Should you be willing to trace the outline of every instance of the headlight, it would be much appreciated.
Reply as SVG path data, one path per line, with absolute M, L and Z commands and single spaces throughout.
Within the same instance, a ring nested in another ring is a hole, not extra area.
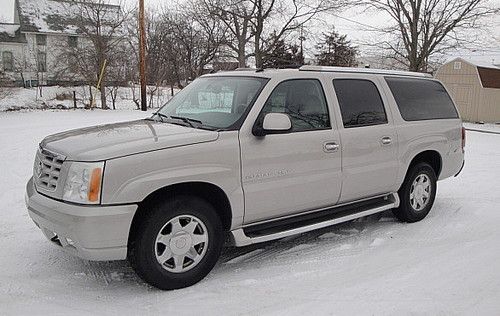
M 71 162 L 65 184 L 63 195 L 63 200 L 73 202 L 87 204 L 97 204 L 100 202 L 102 175 L 104 166 L 104 162 L 89 163 L 83 162 Z

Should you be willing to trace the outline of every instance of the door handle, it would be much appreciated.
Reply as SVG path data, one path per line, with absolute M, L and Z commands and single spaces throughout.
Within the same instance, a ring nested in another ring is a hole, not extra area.
M 382 145 L 388 145 L 392 143 L 392 141 L 391 137 L 385 136 L 387 137 L 382 137 L 381 141 Z
M 340 147 L 340 145 L 335 142 L 326 142 L 323 147 L 325 152 L 336 152 Z

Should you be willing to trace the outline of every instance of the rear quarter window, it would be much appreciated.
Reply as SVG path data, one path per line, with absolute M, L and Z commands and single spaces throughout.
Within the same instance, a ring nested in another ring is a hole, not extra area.
M 404 120 L 408 121 L 412 121 L 436 119 L 449 119 L 458 118 L 458 113 L 450 97 L 441 83 L 437 81 L 431 80 L 409 78 L 389 77 L 384 77 L 394 97 L 400 112 Z

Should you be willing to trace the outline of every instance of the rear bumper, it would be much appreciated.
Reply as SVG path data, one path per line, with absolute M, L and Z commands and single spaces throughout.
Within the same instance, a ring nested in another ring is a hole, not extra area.
M 31 178 L 26 187 L 25 201 L 28 209 L 29 215 L 49 240 L 71 254 L 87 260 L 119 260 L 126 259 L 128 237 L 133 217 L 137 208 L 136 204 L 113 206 L 87 206 L 65 203 L 47 197 L 38 193 L 34 188 Z

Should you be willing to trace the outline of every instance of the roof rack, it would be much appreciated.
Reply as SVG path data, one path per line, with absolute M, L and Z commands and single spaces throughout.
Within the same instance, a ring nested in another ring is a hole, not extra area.
M 343 67 L 321 66 L 305 65 L 301 67 L 300 66 L 299 71 L 306 71 L 329 72 L 354 73 L 382 74 L 389 75 L 409 76 L 416 77 L 424 77 L 428 78 L 433 76 L 427 73 L 412 72 L 408 71 L 389 70 L 379 69 L 363 68 Z
M 236 71 L 255 71 L 258 69 L 254 68 L 243 67 L 239 67 L 233 70 Z

